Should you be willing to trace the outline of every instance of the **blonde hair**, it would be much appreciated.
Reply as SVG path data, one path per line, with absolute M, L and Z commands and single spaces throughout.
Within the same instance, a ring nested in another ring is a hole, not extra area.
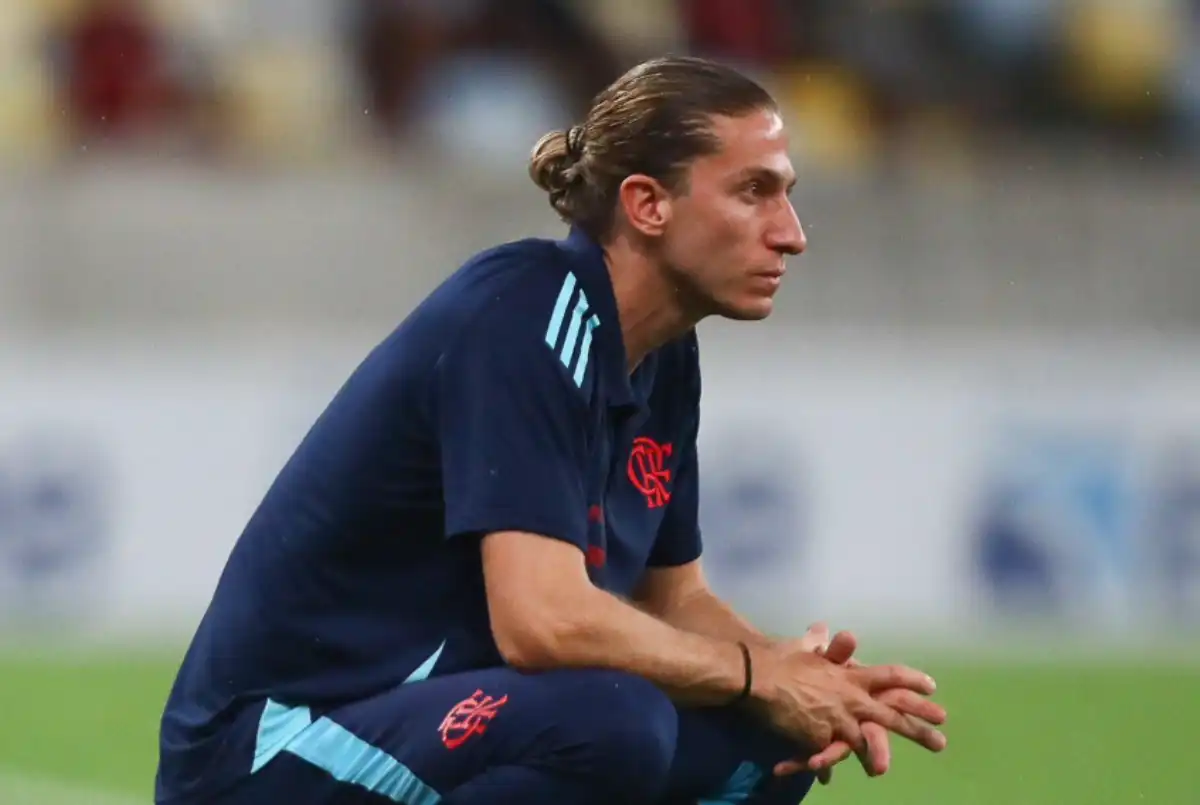
M 613 224 L 618 189 L 627 176 L 642 174 L 652 177 L 674 192 L 682 190 L 686 167 L 694 158 L 717 151 L 720 144 L 711 129 L 712 116 L 738 116 L 760 109 L 776 109 L 776 102 L 763 87 L 734 69 L 697 57 L 673 57 L 648 61 L 630 70 L 596 96 L 583 124 L 547 133 L 533 146 L 528 173 L 535 184 L 547 193 L 550 204 L 563 220 L 600 239 L 609 233 Z

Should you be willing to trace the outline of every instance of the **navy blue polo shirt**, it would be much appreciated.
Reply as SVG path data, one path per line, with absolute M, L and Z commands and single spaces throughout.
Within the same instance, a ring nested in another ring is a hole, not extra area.
M 157 799 L 162 803 L 214 791 L 250 772 L 255 729 L 266 700 L 319 709 L 366 698 L 408 681 L 503 664 L 489 629 L 479 545 L 481 535 L 502 530 L 528 531 L 568 542 L 581 550 L 595 585 L 628 596 L 647 567 L 678 565 L 698 558 L 696 442 L 700 386 L 697 347 L 693 332 L 651 354 L 630 374 L 609 274 L 598 245 L 576 232 L 565 241 L 523 240 L 478 254 L 436 289 L 353 373 L 286 464 L 237 542 L 173 686 L 162 723 Z

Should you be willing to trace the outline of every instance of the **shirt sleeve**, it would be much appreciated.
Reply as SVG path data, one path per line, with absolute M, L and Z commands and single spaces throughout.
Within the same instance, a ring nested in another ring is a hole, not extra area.
M 698 462 L 694 440 L 689 446 L 678 467 L 672 496 L 663 517 L 648 563 L 651 567 L 670 567 L 683 565 L 700 558 L 702 551 L 702 540 L 698 517 Z
M 702 553 L 702 537 L 699 522 L 699 468 L 697 442 L 699 429 L 700 377 L 699 371 L 698 350 L 694 336 L 688 342 L 688 377 L 685 385 L 689 389 L 692 420 L 676 471 L 672 493 L 647 564 L 653 567 L 670 567 L 683 565 L 698 559 Z
M 500 300 L 476 319 L 441 358 L 438 367 L 438 405 L 446 536 L 512 531 L 524 531 L 562 540 L 585 549 L 588 531 L 586 491 L 589 409 L 572 375 L 546 341 L 546 325 L 554 299 L 547 301 L 544 317 L 537 295 L 513 301 L 513 309 L 503 306 L 509 299 Z

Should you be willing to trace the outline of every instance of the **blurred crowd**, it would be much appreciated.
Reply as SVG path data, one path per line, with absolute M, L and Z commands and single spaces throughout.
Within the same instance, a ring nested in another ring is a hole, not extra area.
M 486 158 L 528 146 L 532 135 L 581 115 L 592 95 L 632 62 L 664 52 L 691 52 L 736 62 L 772 86 L 793 121 L 799 150 L 834 164 L 859 164 L 901 142 L 941 150 L 1011 138 L 1068 139 L 1200 154 L 1200 0 L 481 0 L 6 0 L 0 14 L 0 144 L 7 156 L 78 154 L 103 149 L 214 156 L 237 154 L 285 160 L 328 157 L 361 146 L 385 152 L 419 138 Z

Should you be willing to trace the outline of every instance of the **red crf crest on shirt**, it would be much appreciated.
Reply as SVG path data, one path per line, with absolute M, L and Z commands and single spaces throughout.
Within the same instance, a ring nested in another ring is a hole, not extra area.
M 672 477 L 672 472 L 664 466 L 674 450 L 671 443 L 661 444 L 648 437 L 639 437 L 635 439 L 628 463 L 627 472 L 632 483 L 646 499 L 649 508 L 659 508 L 666 505 L 671 499 L 671 493 L 668 487 Z
M 450 750 L 458 748 L 473 736 L 484 734 L 501 707 L 508 702 L 507 694 L 499 699 L 484 694 L 482 690 L 477 690 L 472 696 L 456 704 L 445 717 L 439 728 L 443 744 Z

